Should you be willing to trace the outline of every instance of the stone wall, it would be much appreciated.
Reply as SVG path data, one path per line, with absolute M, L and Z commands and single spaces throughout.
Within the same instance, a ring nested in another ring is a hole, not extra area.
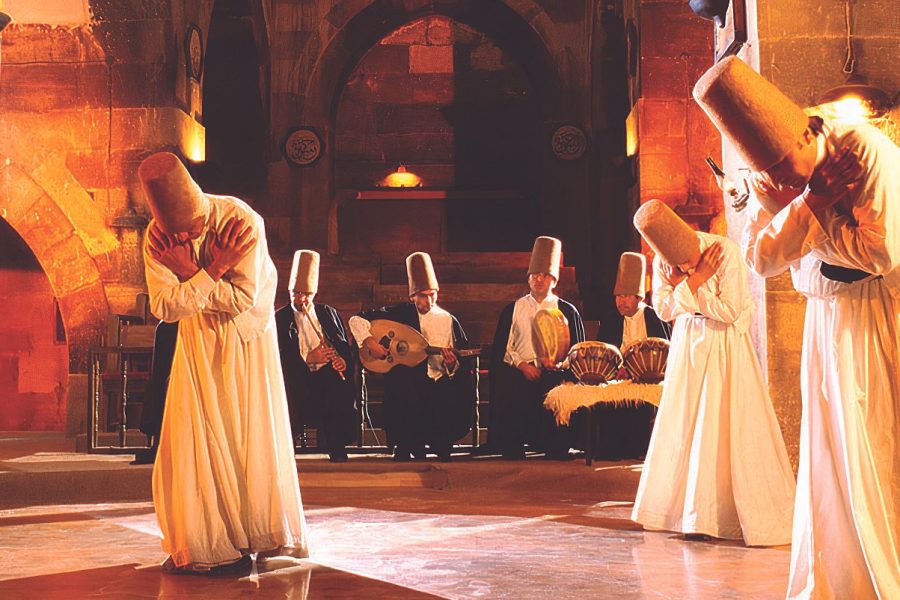
M 714 57 L 710 22 L 697 17 L 682 0 L 637 0 L 630 3 L 628 13 L 636 26 L 639 62 L 632 80 L 632 94 L 635 102 L 632 117 L 637 125 L 638 140 L 637 145 L 638 195 L 641 203 L 653 198 L 662 200 L 679 211 L 686 220 L 699 229 L 725 235 L 721 195 L 704 160 L 707 155 L 721 163 L 721 138 L 691 95 L 693 84 L 702 73 L 713 64 Z
M 825 91 L 844 82 L 846 76 L 842 71 L 846 55 L 846 28 L 843 2 L 819 2 L 812 0 L 784 3 L 748 0 L 748 41 L 739 56 L 774 83 L 801 106 L 813 106 Z M 788 448 L 795 465 L 797 459 L 801 405 L 799 381 L 800 359 L 805 302 L 793 289 L 788 273 L 765 281 L 752 275 L 752 287 L 759 312 L 754 326 L 763 365 Z M 855 71 L 868 77 L 870 83 L 882 87 L 894 98 L 900 90 L 900 19 L 893 2 L 885 0 L 853 0 L 852 9 L 854 48 L 857 59 Z M 726 142 L 724 148 L 726 172 L 735 179 L 746 173 L 742 162 L 730 144 Z M 886 118 L 876 123 L 898 142 L 897 123 L 900 119 L 900 111 L 896 107 Z M 729 235 L 739 237 L 746 215 L 729 209 L 727 216 Z
M 440 16 L 463 24 L 477 35 L 465 60 L 500 78 L 516 63 L 527 80 L 538 112 L 533 147 L 535 163 L 526 165 L 538 206 L 532 209 L 543 233 L 563 238 L 568 263 L 576 266 L 588 318 L 611 289 L 617 254 L 627 248 L 629 211 L 624 201 L 627 176 L 624 160 L 625 79 L 621 59 L 624 42 L 621 3 L 586 0 L 318 0 L 185 0 L 5 0 L 4 9 L 14 20 L 3 32 L 0 65 L 0 216 L 23 238 L 37 259 L 61 308 L 69 351 L 67 430 L 72 433 L 83 430 L 88 349 L 100 344 L 109 313 L 138 313 L 137 295 L 145 288 L 139 248 L 148 211 L 134 174 L 137 164 L 148 153 L 164 149 L 180 152 L 198 178 L 215 186 L 216 156 L 203 162 L 206 136 L 219 141 L 224 128 L 242 116 L 237 101 L 229 103 L 228 85 L 205 85 L 207 71 L 227 79 L 227 53 L 210 52 L 198 78 L 190 75 L 185 47 L 190 26 L 199 29 L 201 53 L 227 43 L 237 31 L 257 61 L 241 63 L 241 88 L 257 83 L 259 112 L 253 117 L 265 134 L 254 154 L 261 167 L 244 191 L 265 218 L 273 251 L 283 257 L 299 245 L 327 249 L 337 195 L 336 126 L 342 89 L 367 52 L 393 31 L 425 17 Z M 323 158 L 311 168 L 294 168 L 284 159 L 281 145 L 288 130 L 303 125 L 320 130 L 324 144 Z M 574 125 L 585 133 L 586 153 L 579 160 L 563 161 L 551 152 L 551 136 L 561 125 Z M 417 48 L 416 59 L 433 68 L 441 63 L 439 44 Z M 482 158 L 470 165 L 477 175 L 505 172 L 488 169 Z M 204 111 L 218 102 L 219 111 L 206 122 Z M 515 75 L 507 90 L 521 89 L 522 80 Z M 440 92 L 437 82 L 426 93 Z

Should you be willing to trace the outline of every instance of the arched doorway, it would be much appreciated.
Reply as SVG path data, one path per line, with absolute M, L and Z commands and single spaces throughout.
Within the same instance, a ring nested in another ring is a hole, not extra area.
M 65 431 L 67 420 L 68 345 L 59 306 L 47 277 L 28 245 L 5 220 L 0 219 L 0 300 L 6 316 L 0 322 L 0 430 L 13 431 Z
M 478 29 L 443 14 L 418 18 L 386 35 L 368 50 L 350 74 L 337 102 L 334 137 L 335 184 L 338 189 L 372 188 L 401 163 L 422 178 L 423 186 L 446 191 L 440 224 L 428 218 L 428 199 L 419 206 L 396 207 L 408 215 L 409 210 L 425 211 L 405 237 L 408 243 L 420 236 L 427 249 L 428 239 L 443 237 L 446 251 L 528 250 L 538 227 L 538 180 L 540 160 L 541 113 L 534 85 L 517 57 Z M 356 223 L 349 221 L 350 230 L 342 227 L 343 249 L 355 240 L 364 240 L 363 251 L 381 239 L 352 229 L 378 227 L 379 213 L 368 213 Z

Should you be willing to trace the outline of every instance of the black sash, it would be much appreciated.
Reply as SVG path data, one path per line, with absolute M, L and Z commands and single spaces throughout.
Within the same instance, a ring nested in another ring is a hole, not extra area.
M 842 267 L 822 262 L 820 264 L 820 271 L 823 276 L 829 280 L 847 283 L 855 283 L 872 275 L 862 270 Z

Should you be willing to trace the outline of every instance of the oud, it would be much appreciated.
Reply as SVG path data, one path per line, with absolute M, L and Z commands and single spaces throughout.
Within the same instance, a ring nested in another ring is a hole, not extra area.
M 391 370 L 394 366 L 401 365 L 409 367 L 415 367 L 432 355 L 441 354 L 442 348 L 429 345 L 428 341 L 419 331 L 405 324 L 389 320 L 378 319 L 371 322 L 370 333 L 388 353 L 384 358 L 375 358 L 364 345 L 359 352 L 361 361 L 364 367 L 374 373 L 385 373 Z M 462 350 L 450 348 L 457 356 L 462 358 L 480 355 L 481 349 Z

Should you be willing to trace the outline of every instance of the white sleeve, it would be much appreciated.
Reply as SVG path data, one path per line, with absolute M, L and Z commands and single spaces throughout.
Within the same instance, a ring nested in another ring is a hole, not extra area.
M 764 277 L 770 277 L 780 274 L 796 263 L 803 256 L 826 241 L 827 237 L 818 221 L 808 207 L 802 195 L 798 196 L 774 216 L 763 208 L 759 201 L 754 197 L 751 202 L 751 214 L 744 228 L 741 244 L 743 249 L 745 262 L 755 272 Z
M 202 268 L 187 281 L 180 282 L 174 273 L 150 255 L 147 238 L 145 237 L 143 252 L 146 279 L 150 301 L 150 309 L 153 315 L 162 321 L 170 323 L 192 316 L 208 308 L 210 297 L 217 283 Z
M 371 327 L 371 323 L 367 320 L 359 316 L 355 315 L 349 318 L 348 324 L 352 334 L 357 343 L 360 348 L 363 346 L 363 342 L 371 336 L 370 331 Z
M 743 314 L 750 305 L 745 301 L 749 296 L 749 288 L 746 269 L 741 262 L 739 251 L 734 243 L 722 241 L 724 254 L 722 263 L 714 276 L 715 281 L 710 281 L 715 285 L 702 285 L 696 292 L 698 312 L 711 319 L 728 324 L 734 324 Z
M 673 321 L 678 317 L 685 314 L 693 314 L 699 310 L 696 301 L 688 286 L 686 277 L 675 287 L 666 281 L 662 274 L 662 269 L 659 257 L 655 257 L 653 261 L 653 275 L 652 280 L 653 296 L 652 301 L 653 307 L 660 319 L 667 322 Z

